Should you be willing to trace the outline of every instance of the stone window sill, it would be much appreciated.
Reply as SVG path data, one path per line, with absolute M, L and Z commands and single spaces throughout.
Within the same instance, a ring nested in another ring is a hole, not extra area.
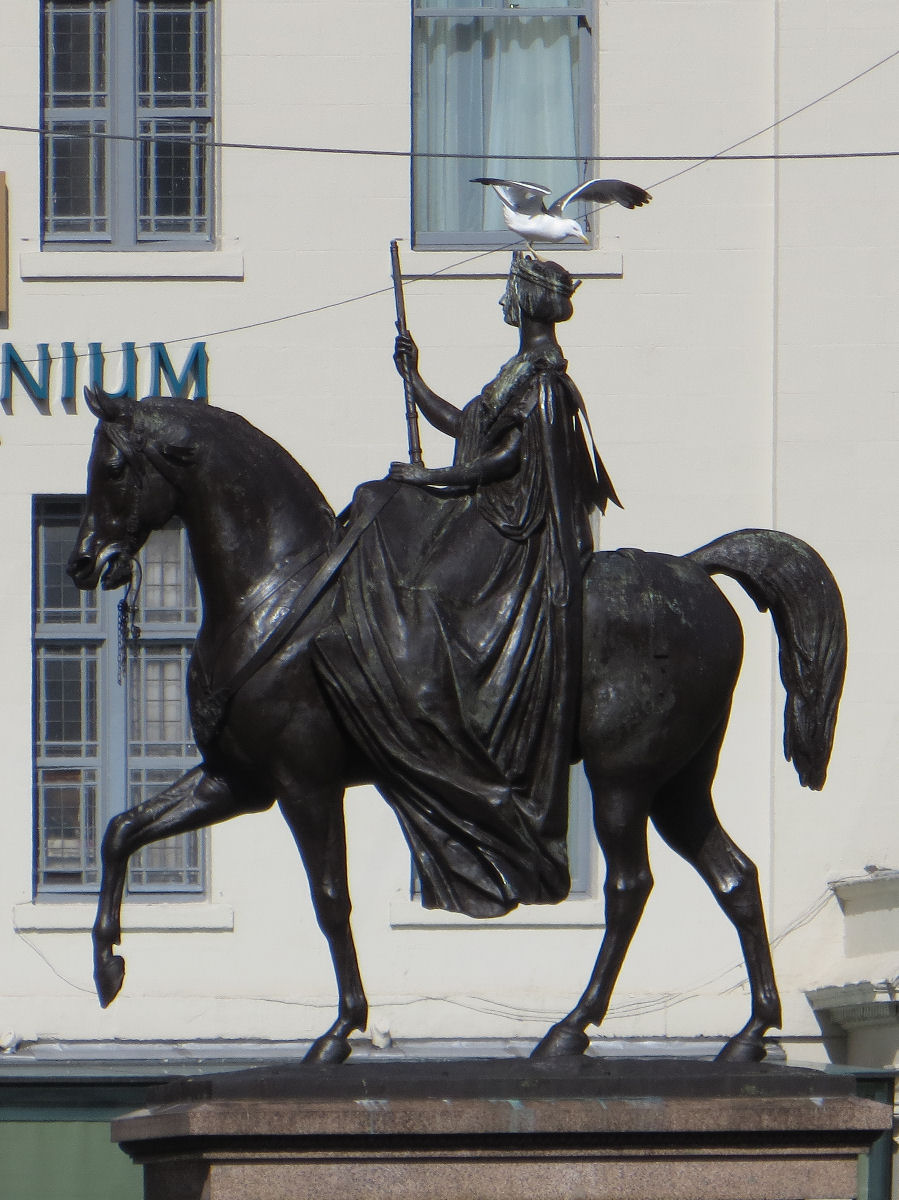
M 474 919 L 458 913 L 424 909 L 418 901 L 400 892 L 391 900 L 389 911 L 390 926 L 395 929 L 478 929 L 591 928 L 598 929 L 604 927 L 604 903 L 591 897 L 572 898 L 558 905 L 523 905 L 502 917 L 486 919 Z
M 405 253 L 403 260 L 403 277 L 408 280 L 423 279 L 507 279 L 509 255 L 505 251 L 468 249 L 444 250 L 416 249 Z M 556 249 L 542 247 L 541 256 L 557 262 L 577 278 L 619 278 L 623 276 L 623 254 L 619 251 L 603 249 L 586 250 Z
M 126 902 L 123 908 L 122 925 L 129 933 L 164 932 L 232 932 L 234 928 L 234 909 L 226 904 L 203 902 L 151 902 Z M 92 929 L 96 913 L 96 904 L 77 902 L 50 902 L 41 903 L 23 903 L 15 906 L 13 916 L 15 930 L 19 933 L 53 933 L 70 932 L 83 933 Z
M 23 241 L 19 255 L 19 271 L 22 281 L 129 279 L 134 280 L 156 279 L 179 280 L 244 280 L 244 257 L 235 239 L 224 240 L 216 250 L 176 251 L 39 250 L 33 242 Z

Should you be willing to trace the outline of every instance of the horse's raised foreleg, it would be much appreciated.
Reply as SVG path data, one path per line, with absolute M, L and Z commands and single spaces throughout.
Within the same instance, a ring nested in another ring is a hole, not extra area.
M 338 987 L 338 1017 L 328 1030 L 315 1040 L 305 1056 L 305 1061 L 336 1063 L 344 1061 L 351 1053 L 350 1034 L 355 1030 L 365 1030 L 368 1018 L 368 1006 L 362 983 L 350 922 L 351 907 L 347 874 L 345 828 L 342 791 L 331 787 L 317 792 L 305 791 L 301 796 L 281 800 L 282 811 L 295 839 L 306 870 L 317 921 L 328 943 Z
M 239 803 L 223 780 L 208 775 L 203 766 L 197 766 L 158 795 L 115 816 L 108 824 L 101 847 L 102 872 L 97 914 L 93 930 L 94 978 L 101 1004 L 105 1009 L 121 991 L 125 970 L 124 958 L 113 953 L 114 946 L 121 942 L 121 910 L 129 858 L 145 846 L 169 836 L 202 828 L 248 810 L 248 806 Z
M 599 787 L 591 778 L 594 800 L 594 828 L 606 861 L 606 878 L 604 888 L 606 929 L 589 984 L 575 1007 L 566 1017 L 551 1028 L 532 1052 L 532 1057 L 541 1058 L 583 1053 L 589 1045 L 586 1026 L 600 1023 L 608 1008 L 617 978 L 653 885 L 648 856 L 646 836 L 648 801 L 638 791 L 610 786 Z
M 737 931 L 746 965 L 751 995 L 751 1015 L 745 1026 L 724 1045 L 717 1058 L 735 1061 L 759 1061 L 765 1057 L 764 1036 L 768 1029 L 781 1023 L 781 1007 L 774 974 L 756 868 L 722 828 L 715 812 L 710 791 L 710 777 L 699 759 L 695 767 L 689 768 L 661 792 L 651 812 L 653 822 L 663 839 L 698 871 Z M 717 743 L 713 753 L 717 760 Z

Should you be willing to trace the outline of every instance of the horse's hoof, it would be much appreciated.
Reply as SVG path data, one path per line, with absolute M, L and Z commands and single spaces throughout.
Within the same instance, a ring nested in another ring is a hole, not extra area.
M 125 975 L 125 962 L 123 957 L 119 955 L 114 955 L 96 964 L 94 974 L 96 989 L 102 1008 L 107 1008 L 118 995 L 122 987 Z
M 551 1028 L 534 1049 L 530 1055 L 531 1059 L 545 1059 L 583 1054 L 589 1046 L 589 1038 L 586 1033 L 579 1030 L 573 1030 L 562 1025 L 558 1025 Z
M 762 1061 L 766 1056 L 767 1051 L 762 1037 L 744 1036 L 738 1034 L 730 1039 L 716 1056 L 715 1061 L 722 1061 L 738 1063 L 750 1063 Z
M 338 1037 L 327 1033 L 315 1040 L 302 1061 L 312 1063 L 340 1064 L 348 1059 L 352 1050 L 348 1037 Z

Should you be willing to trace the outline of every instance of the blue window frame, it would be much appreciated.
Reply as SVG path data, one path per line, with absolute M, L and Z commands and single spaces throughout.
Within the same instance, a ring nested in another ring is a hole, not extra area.
M 70 581 L 64 569 L 81 519 L 82 501 L 70 497 L 35 500 L 34 582 L 36 894 L 97 892 L 99 884 L 99 846 L 107 822 L 119 809 L 134 806 L 163 788 L 199 761 L 188 715 L 185 687 L 186 667 L 200 617 L 199 596 L 184 529 L 174 522 L 152 535 L 140 556 L 143 578 L 136 618 L 141 637 L 130 649 L 127 673 L 119 670 L 118 593 L 82 592 Z M 135 855 L 129 873 L 128 892 L 202 892 L 205 887 L 205 838 L 200 832 L 158 842 Z
M 199 248 L 213 237 L 213 0 L 42 0 L 43 134 L 43 243 L 72 244 L 82 249 Z
M 413 0 L 413 234 L 416 247 L 501 244 L 513 240 L 503 224 L 500 203 L 492 191 L 469 182 L 473 177 L 488 176 L 539 182 L 559 195 L 589 175 L 593 141 L 593 97 L 594 89 L 593 6 L 590 0 L 471 0 L 466 5 L 442 0 Z

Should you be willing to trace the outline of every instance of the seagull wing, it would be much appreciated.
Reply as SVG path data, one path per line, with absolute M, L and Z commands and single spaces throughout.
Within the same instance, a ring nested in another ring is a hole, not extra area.
M 506 180 L 495 178 L 475 178 L 471 182 L 492 186 L 504 204 L 515 212 L 527 216 L 533 216 L 545 211 L 543 197 L 550 194 L 550 189 L 542 185 L 532 183 Z
M 552 215 L 560 216 L 567 205 L 575 200 L 586 202 L 605 203 L 615 202 L 629 209 L 644 205 L 651 200 L 651 195 L 639 186 L 616 179 L 598 179 L 585 182 L 557 199 L 548 210 Z

